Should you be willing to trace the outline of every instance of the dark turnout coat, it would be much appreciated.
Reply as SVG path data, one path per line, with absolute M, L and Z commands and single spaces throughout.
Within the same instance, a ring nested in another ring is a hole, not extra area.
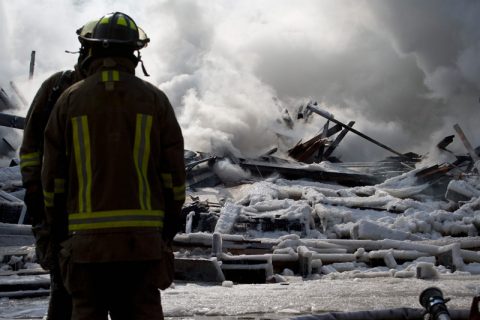
M 41 183 L 41 170 L 43 158 L 44 131 L 52 109 L 60 94 L 72 84 L 78 81 L 82 78 L 78 71 L 69 70 L 67 71 L 57 72 L 44 81 L 37 92 L 27 113 L 22 143 L 19 153 L 21 162 L 20 163 L 23 184 L 27 189 L 28 199 L 39 199 L 42 203 L 36 208 L 29 208 L 29 215 L 34 225 L 41 223 L 44 219 Z M 33 196 L 32 193 L 39 193 Z M 30 209 L 38 209 L 31 211 Z
M 134 67 L 130 61 L 120 58 L 93 61 L 89 76 L 66 90 L 56 103 L 46 129 L 42 179 L 47 217 L 54 238 L 60 241 L 67 239 L 73 263 L 161 260 L 166 251 L 165 240 L 169 241 L 177 231 L 177 221 L 185 196 L 185 177 L 183 137 L 172 107 L 164 92 L 134 75 Z

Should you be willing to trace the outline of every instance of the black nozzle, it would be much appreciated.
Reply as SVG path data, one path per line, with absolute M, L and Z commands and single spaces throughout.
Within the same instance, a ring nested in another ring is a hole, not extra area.
M 446 306 L 446 301 L 443 297 L 443 293 L 439 288 L 435 287 L 431 287 L 422 291 L 419 298 L 420 304 L 426 309 L 427 313 L 431 315 L 431 319 L 438 320 L 451 320 L 448 310 Z

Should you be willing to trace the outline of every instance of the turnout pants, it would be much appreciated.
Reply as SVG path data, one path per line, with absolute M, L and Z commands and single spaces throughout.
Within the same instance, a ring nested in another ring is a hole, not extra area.
M 70 263 L 68 276 L 65 280 L 67 288 L 71 291 L 73 302 L 72 320 L 107 320 L 109 313 L 112 320 L 121 320 L 146 319 L 150 320 L 163 319 L 163 314 L 158 286 L 162 276 L 162 261 L 136 261 L 130 262 L 88 263 Z
M 50 271 L 50 297 L 48 311 L 47 316 L 47 320 L 67 320 L 71 318 L 72 310 L 72 299 L 71 297 L 65 288 L 61 275 L 59 266 L 57 260 L 53 265 Z

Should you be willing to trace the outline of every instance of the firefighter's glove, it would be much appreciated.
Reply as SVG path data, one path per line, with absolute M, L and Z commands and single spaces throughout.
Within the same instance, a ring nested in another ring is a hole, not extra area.
M 36 242 L 35 252 L 36 251 L 37 262 L 41 265 L 43 269 L 47 270 L 51 270 L 52 265 L 55 258 L 54 248 L 52 239 L 50 229 L 45 223 L 33 225 L 32 229 Z

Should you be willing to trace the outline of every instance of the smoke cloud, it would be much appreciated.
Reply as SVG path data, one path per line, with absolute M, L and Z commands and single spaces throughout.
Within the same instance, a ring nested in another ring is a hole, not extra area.
M 187 148 L 200 151 L 229 152 L 239 155 L 255 156 L 277 146 L 284 151 L 301 139 L 306 140 L 319 132 L 325 121 L 314 114 L 309 122 L 295 120 L 297 108 L 310 100 L 318 101 L 320 107 L 333 114 L 342 122 L 356 121 L 355 128 L 402 153 L 410 151 L 425 154 L 445 136 L 454 134 L 452 124 L 459 123 L 474 146 L 480 144 L 479 118 L 480 72 L 480 30 L 477 22 L 480 15 L 480 2 L 465 0 L 450 1 L 446 0 L 403 1 L 387 0 L 302 0 L 293 2 L 280 0 L 209 1 L 193 0 L 100 1 L 86 0 L 64 1 L 42 0 L 36 1 L 18 0 L 11 2 L 0 0 L 0 60 L 0 86 L 7 90 L 9 81 L 14 80 L 30 101 L 42 81 L 55 71 L 73 67 L 77 56 L 64 53 L 65 49 L 76 50 L 79 45 L 74 31 L 84 23 L 113 11 L 122 11 L 132 16 L 151 38 L 151 44 L 142 51 L 143 59 L 151 77 L 147 79 L 166 92 L 174 107 L 183 130 Z M 346 161 L 378 160 L 391 154 L 349 132 L 334 154 Z M 37 62 L 34 81 L 28 81 L 28 69 L 31 50 L 37 50 Z M 294 120 L 293 129 L 288 128 L 282 120 L 286 108 Z M 456 138 L 450 149 L 459 152 L 465 152 L 460 140 Z M 17 114 L 26 114 L 25 108 Z

